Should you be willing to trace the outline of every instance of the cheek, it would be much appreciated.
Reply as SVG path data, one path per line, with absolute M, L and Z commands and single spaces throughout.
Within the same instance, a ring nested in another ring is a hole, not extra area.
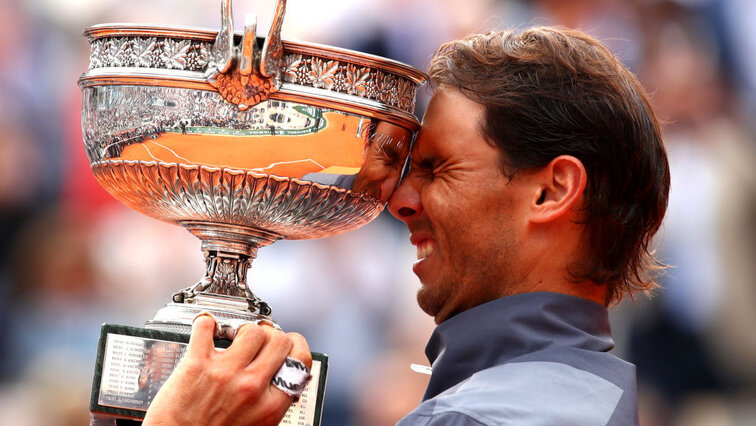
M 399 175 L 398 173 L 392 175 L 388 175 L 385 179 L 381 181 L 380 190 L 380 199 L 383 201 L 387 201 L 393 193 L 397 187 Z
M 424 184 L 421 190 L 421 200 L 424 210 L 431 220 L 448 223 L 450 218 L 454 218 L 459 210 L 464 210 L 461 200 L 460 194 L 448 185 L 438 180 L 435 180 Z

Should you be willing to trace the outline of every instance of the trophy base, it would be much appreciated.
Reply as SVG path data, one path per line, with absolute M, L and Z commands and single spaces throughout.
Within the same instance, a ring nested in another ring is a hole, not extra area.
M 249 304 L 245 298 L 209 293 L 199 293 L 193 297 L 192 303 L 168 303 L 156 313 L 152 320 L 146 322 L 145 328 L 155 330 L 178 333 L 189 335 L 191 331 L 192 323 L 195 317 L 204 311 L 213 315 L 221 328 L 225 326 L 236 328 L 241 324 L 246 322 L 257 323 L 267 323 L 277 329 L 281 329 L 271 317 L 249 310 Z
M 140 424 L 154 396 L 184 356 L 189 340 L 189 334 L 153 329 L 104 324 L 101 330 L 90 402 L 91 426 L 111 426 Z M 313 378 L 305 388 L 298 402 L 292 405 L 280 425 L 320 425 L 328 364 L 327 354 L 313 353 L 313 362 L 311 373 Z M 216 339 L 214 344 L 219 348 L 227 348 L 232 342 L 225 339 Z M 208 310 L 205 305 L 202 310 Z

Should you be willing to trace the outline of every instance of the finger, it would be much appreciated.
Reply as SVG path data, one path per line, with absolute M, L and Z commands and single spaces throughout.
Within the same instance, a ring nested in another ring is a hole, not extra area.
M 265 327 L 259 328 L 264 331 L 268 337 L 266 341 L 255 358 L 250 364 L 248 368 L 251 372 L 259 377 L 265 377 L 269 381 L 282 365 L 286 357 L 293 346 L 292 341 L 281 331 Z
M 307 383 L 311 378 L 310 370 L 312 367 L 312 355 L 310 351 L 309 346 L 303 336 L 297 333 L 287 333 L 286 338 L 293 344 L 288 356 L 272 380 L 272 386 L 278 389 L 272 392 L 280 397 L 289 400 L 297 401 Z
M 305 338 L 300 334 L 295 332 L 287 333 L 287 337 L 292 341 L 293 345 L 292 349 L 289 354 L 289 357 L 298 360 L 307 366 L 308 370 L 312 368 L 312 354 L 308 344 Z
M 187 351 L 187 354 L 204 357 L 209 356 L 214 350 L 214 345 L 213 338 L 217 325 L 215 319 L 209 313 L 203 312 L 196 317 L 193 323 Z
M 253 323 L 244 323 L 237 331 L 233 341 L 223 355 L 224 359 L 228 360 L 229 364 L 236 368 L 243 368 L 252 362 L 266 343 L 269 337 L 265 330 L 261 327 Z

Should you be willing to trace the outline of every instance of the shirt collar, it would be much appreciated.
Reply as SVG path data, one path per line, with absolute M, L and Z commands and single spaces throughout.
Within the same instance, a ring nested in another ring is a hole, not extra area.
M 426 354 L 432 365 L 433 372 L 423 400 L 431 398 L 469 377 L 478 371 L 504 363 L 516 357 L 537 351 L 546 347 L 557 345 L 604 352 L 612 349 L 614 345 L 609 325 L 607 309 L 601 305 L 583 298 L 563 294 L 539 292 L 514 295 L 490 301 L 456 315 L 436 327 L 426 347 Z

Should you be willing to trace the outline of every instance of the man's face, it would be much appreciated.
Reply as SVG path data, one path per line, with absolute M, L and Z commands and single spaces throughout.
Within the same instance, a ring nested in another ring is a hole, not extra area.
M 384 122 L 378 122 L 375 131 L 365 135 L 366 141 L 364 150 L 365 161 L 356 177 L 352 188 L 353 192 L 366 193 L 382 201 L 386 202 L 398 183 L 409 149 L 411 133 L 404 128 Z
M 418 259 L 413 268 L 422 284 L 417 296 L 419 306 L 439 323 L 464 310 L 508 294 L 522 277 L 522 267 L 518 258 L 527 221 L 523 211 L 530 196 L 517 177 L 511 180 L 502 171 L 499 150 L 487 143 L 480 128 L 485 112 L 481 105 L 468 99 L 456 89 L 441 85 L 431 100 L 415 145 L 411 153 L 411 170 L 389 200 L 389 209 L 393 215 L 406 223 L 411 233 L 410 242 L 416 246 Z

